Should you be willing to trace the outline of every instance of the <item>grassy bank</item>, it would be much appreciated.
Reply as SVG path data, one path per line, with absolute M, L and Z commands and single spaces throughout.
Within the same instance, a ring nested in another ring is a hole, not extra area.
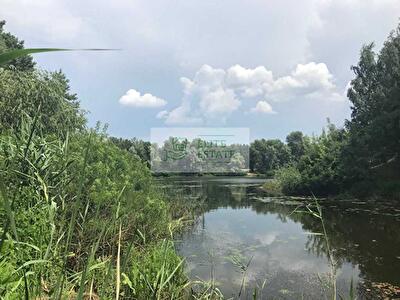
M 183 272 L 183 261 L 177 255 L 171 241 L 174 233 L 182 225 L 181 216 L 172 217 L 169 206 L 155 188 L 148 168 L 137 158 L 119 149 L 110 142 L 105 134 L 95 130 L 87 130 L 67 136 L 63 139 L 52 136 L 43 136 L 37 132 L 37 119 L 26 121 L 17 132 L 3 133 L 0 138 L 1 144 L 0 162 L 1 166 L 1 208 L 0 297 L 6 299 L 38 298 L 87 299 L 91 295 L 92 299 L 129 298 L 161 298 L 180 297 L 185 291 L 187 280 Z

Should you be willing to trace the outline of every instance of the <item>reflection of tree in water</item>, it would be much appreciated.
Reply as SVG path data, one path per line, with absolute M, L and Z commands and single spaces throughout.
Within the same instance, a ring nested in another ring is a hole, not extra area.
M 383 209 L 383 203 L 359 204 L 349 202 L 331 201 L 321 202 L 323 209 L 323 216 L 331 248 L 339 267 L 346 262 L 357 265 L 363 278 L 373 281 L 387 282 L 400 285 L 400 237 L 399 233 L 400 223 L 399 215 L 384 214 L 394 210 L 390 206 Z M 243 184 L 230 184 L 217 181 L 200 179 L 191 184 L 184 180 L 173 187 L 175 195 L 178 188 L 185 198 L 203 204 L 197 212 L 199 216 L 208 211 L 222 207 L 238 209 L 251 207 L 254 211 L 260 214 L 275 214 L 284 224 L 288 219 L 302 225 L 303 230 L 316 233 L 322 232 L 320 221 L 310 215 L 301 213 L 293 213 L 296 205 L 285 205 L 285 203 L 272 202 L 266 203 L 249 199 L 251 194 L 262 194 L 256 187 Z M 316 256 L 327 256 L 326 244 L 323 236 L 315 235 L 309 235 L 305 248 Z
M 335 257 L 340 261 L 348 261 L 354 264 L 358 264 L 361 274 L 366 278 L 373 281 L 384 281 L 396 284 L 400 283 L 399 271 L 400 269 L 400 259 L 398 259 L 400 250 L 400 236 L 398 232 L 400 223 L 392 217 L 364 213 L 356 213 L 338 209 L 332 211 L 325 209 L 325 223 L 327 227 L 328 236 L 333 249 Z M 304 219 L 303 228 L 313 230 L 314 224 L 307 219 Z M 313 236 L 312 239 L 317 239 L 321 237 Z M 318 241 L 315 245 L 319 245 Z
M 174 180 L 174 184 L 165 189 L 167 194 L 171 197 L 175 198 L 179 194 L 186 198 L 195 201 L 199 201 L 200 199 L 205 202 L 204 212 L 218 208 L 243 208 L 248 207 L 251 205 L 247 195 L 249 194 L 252 187 L 242 184 L 227 184 L 217 181 L 202 179 L 193 182 Z
M 369 211 L 364 206 L 362 211 L 354 209 L 355 204 L 348 204 L 351 208 L 344 205 L 336 206 L 323 206 L 323 216 L 329 241 L 339 268 L 344 262 L 348 262 L 358 266 L 362 276 L 366 279 L 373 281 L 383 281 L 398 285 L 400 282 L 399 269 L 400 271 L 400 237 L 399 233 L 400 223 L 399 219 L 394 216 L 376 214 L 374 208 Z M 283 222 L 288 218 L 297 223 L 301 223 L 304 230 L 316 233 L 322 232 L 321 223 L 319 220 L 307 214 L 297 213 L 293 213 L 294 207 L 277 203 L 259 203 L 255 202 L 252 207 L 258 212 L 269 213 L 276 213 Z M 305 246 L 312 253 L 319 256 L 326 256 L 327 253 L 326 244 L 323 236 L 317 235 L 310 235 Z

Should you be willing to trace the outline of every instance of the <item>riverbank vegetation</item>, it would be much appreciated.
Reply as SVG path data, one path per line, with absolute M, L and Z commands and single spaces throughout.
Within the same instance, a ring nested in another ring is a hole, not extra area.
M 31 57 L 25 56 L 0 67 L 0 201 L 0 299 L 133 299 L 166 299 L 183 297 L 188 291 L 183 261 L 177 254 L 172 241 L 174 233 L 183 226 L 185 210 L 171 207 L 154 185 L 150 170 L 138 155 L 119 147 L 106 133 L 104 127 L 88 128 L 85 115 L 76 96 L 69 91 L 68 80 L 62 72 L 48 72 L 37 69 Z M 3 30 L 3 21 L 0 25 L 0 53 L 23 47 L 23 43 Z

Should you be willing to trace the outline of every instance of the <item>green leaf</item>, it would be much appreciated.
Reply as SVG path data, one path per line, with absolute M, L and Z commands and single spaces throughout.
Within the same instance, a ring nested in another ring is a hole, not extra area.
M 17 58 L 31 54 L 47 52 L 69 51 L 105 51 L 120 50 L 118 49 L 95 49 L 97 48 L 91 49 L 76 49 L 56 48 L 29 48 L 25 49 L 19 49 L 8 51 L 4 53 L 0 54 L 0 66 L 5 64 L 10 61 Z

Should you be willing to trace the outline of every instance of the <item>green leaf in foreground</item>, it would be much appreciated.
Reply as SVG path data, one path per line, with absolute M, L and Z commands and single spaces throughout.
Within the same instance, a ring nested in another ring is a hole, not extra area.
M 47 52 L 69 51 L 107 51 L 120 50 L 118 49 L 103 49 L 99 48 L 87 49 L 76 49 L 56 48 L 29 48 L 25 49 L 17 49 L 5 52 L 5 53 L 0 54 L 0 66 L 14 59 L 31 54 Z

